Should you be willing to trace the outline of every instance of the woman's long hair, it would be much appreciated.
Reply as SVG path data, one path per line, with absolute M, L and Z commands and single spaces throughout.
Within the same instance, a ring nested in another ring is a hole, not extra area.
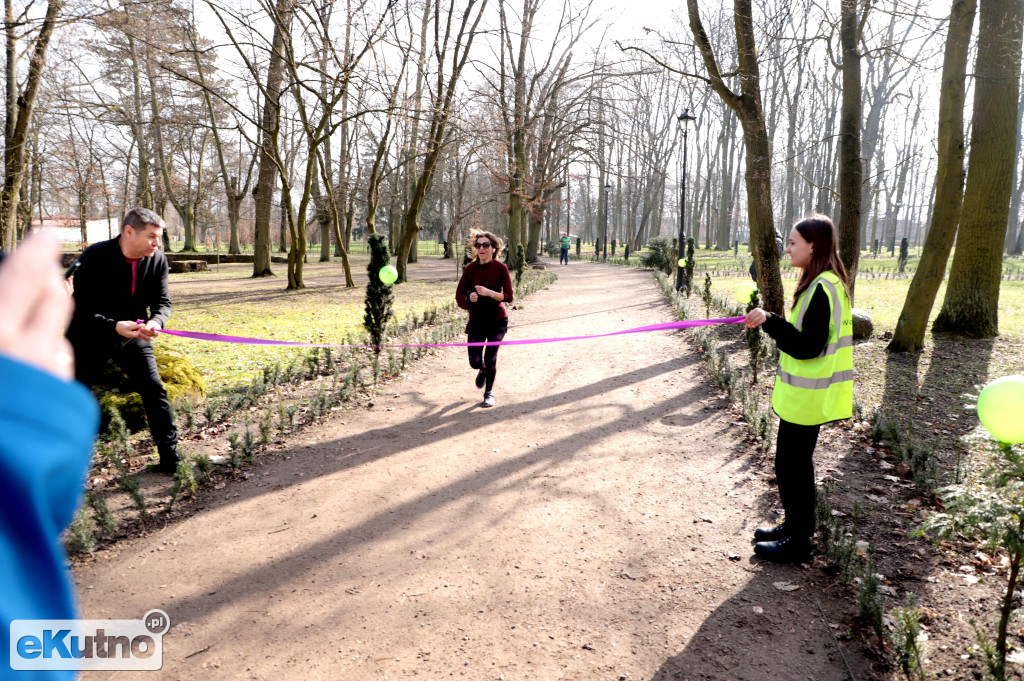
M 812 246 L 811 262 L 802 270 L 793 298 L 794 306 L 801 295 L 822 272 L 830 270 L 840 279 L 849 299 L 850 295 L 848 276 L 837 250 L 837 230 L 831 219 L 823 214 L 815 214 L 798 222 L 794 227 L 804 240 L 808 241 Z
M 480 236 L 484 237 L 488 239 L 492 246 L 492 259 L 496 261 L 498 260 L 503 247 L 503 242 L 501 238 L 488 231 L 480 230 L 472 227 L 469 232 L 469 236 L 467 242 L 467 250 L 469 254 L 475 253 L 475 243 Z

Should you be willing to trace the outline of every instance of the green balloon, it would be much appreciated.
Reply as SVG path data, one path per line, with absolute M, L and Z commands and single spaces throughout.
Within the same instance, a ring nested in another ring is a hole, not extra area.
M 978 415 L 982 424 L 996 440 L 1008 444 L 1018 444 L 1024 442 L 1024 380 L 1024 376 L 1012 375 L 995 380 L 983 389 L 978 397 L 977 408 Z
M 387 285 L 390 285 L 397 281 L 398 275 L 397 269 L 393 265 L 388 265 L 381 268 L 379 272 L 379 278 L 381 282 Z
M 737 300 L 741 303 L 746 304 L 750 302 L 753 295 L 756 290 L 756 286 L 752 283 L 748 282 L 743 282 L 735 287 L 734 294 Z
M 679 259 L 677 265 L 681 268 L 685 268 L 687 265 L 687 260 L 685 259 Z

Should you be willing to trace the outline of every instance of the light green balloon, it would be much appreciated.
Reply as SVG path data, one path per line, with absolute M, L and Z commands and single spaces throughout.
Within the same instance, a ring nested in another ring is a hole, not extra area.
M 980 393 L 977 404 L 977 413 L 982 424 L 996 440 L 1009 444 L 1018 444 L 1024 442 L 1024 376 L 1012 375 L 997 379 L 984 388 Z
M 687 265 L 687 260 L 685 259 L 679 259 L 677 265 L 681 268 L 685 268 Z
M 734 291 L 734 294 L 736 298 L 740 303 L 745 304 L 749 303 L 755 291 L 757 290 L 755 284 L 748 282 L 744 282 L 737 285 Z
M 398 275 L 397 269 L 393 265 L 388 265 L 381 268 L 379 272 L 379 278 L 381 282 L 387 285 L 390 285 L 397 281 Z

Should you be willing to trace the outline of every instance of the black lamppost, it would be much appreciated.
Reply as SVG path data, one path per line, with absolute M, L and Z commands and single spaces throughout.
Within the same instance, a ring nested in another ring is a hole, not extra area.
M 602 261 L 607 259 L 608 242 L 609 204 L 609 190 L 613 187 L 609 181 L 604 186 L 604 218 L 602 246 Z
M 898 223 L 898 212 L 903 202 L 898 200 L 894 204 L 894 220 L 890 248 L 890 256 L 894 255 L 896 235 Z
M 688 123 L 697 119 L 689 112 L 687 107 L 677 118 L 682 134 L 682 156 L 683 162 L 680 188 L 678 255 L 680 260 L 684 257 L 686 244 L 685 227 L 686 185 L 687 161 L 687 141 Z M 676 289 L 680 291 L 683 287 L 683 268 L 677 263 Z

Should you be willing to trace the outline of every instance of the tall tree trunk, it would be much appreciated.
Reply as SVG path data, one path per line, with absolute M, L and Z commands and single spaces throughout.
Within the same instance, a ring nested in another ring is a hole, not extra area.
M 203 65 L 199 55 L 199 46 L 194 26 L 188 25 L 186 29 L 192 49 L 197 76 L 208 113 L 224 189 L 230 231 L 228 252 L 233 255 L 241 253 L 239 241 L 238 227 L 241 203 L 247 190 L 251 176 L 251 162 L 244 186 L 239 190 L 238 176 L 230 174 L 225 158 L 223 145 L 219 130 L 219 124 L 209 88 L 207 84 Z
M 131 62 L 131 70 L 133 85 L 133 116 L 131 122 L 131 128 L 134 140 L 137 146 L 137 158 L 138 172 L 136 186 L 135 199 L 137 206 L 151 209 L 155 206 L 153 194 L 150 183 L 150 175 L 148 147 L 142 121 L 143 98 L 138 55 L 133 35 L 126 34 Z
M 960 222 L 959 239 L 942 308 L 933 329 L 978 338 L 994 337 L 998 332 L 998 302 L 1002 263 L 1001 259 L 1007 224 L 1014 163 L 1014 145 L 1006 143 L 1015 134 L 1016 108 L 1019 94 L 1022 35 L 1024 27 L 1024 5 L 1018 0 L 981 0 L 979 4 L 979 35 L 975 71 L 976 76 L 971 136 L 971 150 Z
M 1005 248 L 1010 253 L 1015 245 L 1015 238 L 1020 220 L 1021 197 L 1024 190 L 1024 172 L 1018 170 L 1020 162 L 1020 158 L 1022 143 L 1022 123 L 1024 123 L 1024 95 L 1019 100 L 1017 112 L 1017 126 L 1014 174 L 1014 189 L 1012 194 L 1007 237 Z
M 863 167 L 861 153 L 862 95 L 860 54 L 857 49 L 860 42 L 858 0 L 842 0 L 841 11 L 842 77 L 843 82 L 840 133 L 840 214 L 837 228 L 839 254 L 849 277 L 850 300 L 853 304 L 855 293 L 855 284 L 860 255 Z
M 273 276 L 270 260 L 272 207 L 277 176 L 284 171 L 278 167 L 279 153 L 280 100 L 283 90 L 285 32 L 289 30 L 292 14 L 292 0 L 277 0 L 271 53 L 268 67 L 260 134 L 262 143 L 259 154 L 259 171 L 253 193 L 255 197 L 254 264 L 253 277 Z
M 723 80 L 708 36 L 700 22 L 697 0 L 687 0 L 690 27 L 700 51 L 714 90 L 736 113 L 742 125 L 746 150 L 746 179 L 747 208 L 758 281 L 765 309 L 783 315 L 784 302 L 775 235 L 771 196 L 771 152 L 760 95 L 760 78 L 751 0 L 734 0 L 734 14 L 740 86 L 740 94 L 730 90 Z
M 181 219 L 184 233 L 184 244 L 182 250 L 188 252 L 195 252 L 194 223 L 194 216 L 187 195 L 190 187 L 186 187 L 186 197 L 183 198 L 175 192 L 171 179 L 170 163 L 165 154 L 162 130 L 163 126 L 157 92 L 157 84 L 153 66 L 153 46 L 147 46 L 144 59 L 146 73 L 150 88 L 149 92 L 150 96 L 151 127 L 153 134 L 154 146 L 161 176 L 164 186 L 164 196 L 169 200 Z
M 0 199 L 0 248 L 13 249 L 17 230 L 20 191 L 25 175 L 25 150 L 46 58 L 47 49 L 55 27 L 58 14 L 63 5 L 63 0 L 50 0 L 39 34 L 36 39 L 29 66 L 24 90 L 19 92 L 17 68 L 18 32 L 23 29 L 13 19 L 13 0 L 5 0 L 6 63 L 6 102 L 7 108 L 4 134 L 4 183 Z

